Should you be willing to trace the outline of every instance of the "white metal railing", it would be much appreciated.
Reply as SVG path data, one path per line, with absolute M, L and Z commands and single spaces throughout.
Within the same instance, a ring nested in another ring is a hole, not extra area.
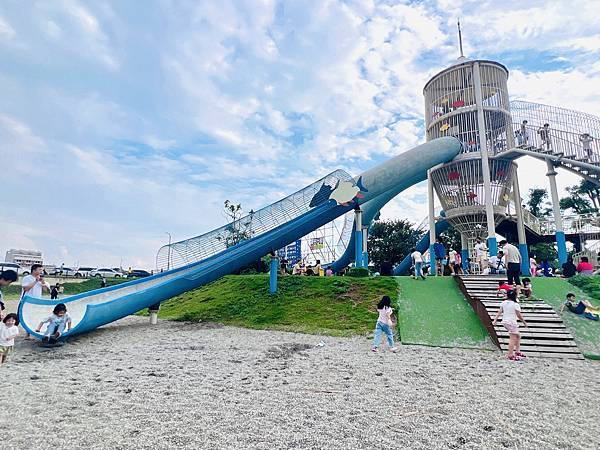
M 515 145 L 519 147 L 533 147 L 541 151 L 574 159 L 580 161 L 596 164 L 600 163 L 600 118 L 592 115 L 581 112 L 558 107 L 517 100 L 510 102 L 511 114 L 513 121 L 513 133 L 515 133 Z
M 533 148 L 543 152 L 593 164 L 600 164 L 600 140 L 591 136 L 586 136 L 568 131 L 553 129 L 549 127 L 536 127 L 513 122 L 513 126 L 516 130 L 515 143 L 517 147 L 524 148 Z
M 600 216 L 596 213 L 590 213 L 592 214 L 570 215 L 562 215 L 563 231 L 567 234 L 596 234 L 600 233 Z M 554 217 L 550 217 L 539 220 L 541 227 L 545 234 L 551 234 L 556 232 L 556 225 Z

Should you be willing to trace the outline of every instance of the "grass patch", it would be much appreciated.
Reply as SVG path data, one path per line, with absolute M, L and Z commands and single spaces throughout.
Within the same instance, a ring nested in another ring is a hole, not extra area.
M 446 347 L 484 348 L 495 349 L 489 338 L 488 333 L 471 307 L 460 291 L 456 283 L 452 277 L 430 277 L 425 280 L 414 280 L 409 277 L 395 277 L 401 289 L 398 301 L 399 309 L 399 325 L 402 343 L 407 343 Z
M 278 284 L 278 294 L 269 295 L 269 282 L 268 275 L 229 275 L 207 285 L 180 295 L 162 303 L 159 316 L 167 319 L 185 321 L 203 321 L 218 322 L 230 325 L 256 329 L 267 329 L 339 336 L 364 335 L 372 332 L 377 318 L 376 305 L 382 295 L 396 298 L 397 285 L 394 279 L 388 277 L 366 278 L 334 277 L 308 277 L 290 276 L 280 277 Z
M 600 277 L 594 276 L 576 276 L 569 279 L 568 280 L 571 284 L 578 287 L 594 300 L 600 301 Z
M 595 322 L 577 315 L 565 310 L 562 316 L 564 323 L 574 338 L 580 350 L 587 358 L 594 359 L 600 359 L 600 322 Z M 591 299 L 581 290 L 564 279 L 560 278 L 552 278 L 534 277 L 532 281 L 535 296 L 542 299 L 553 307 L 558 312 L 564 301 L 568 292 L 572 292 L 576 295 L 578 299 L 587 298 L 594 304 L 598 304 L 598 302 Z

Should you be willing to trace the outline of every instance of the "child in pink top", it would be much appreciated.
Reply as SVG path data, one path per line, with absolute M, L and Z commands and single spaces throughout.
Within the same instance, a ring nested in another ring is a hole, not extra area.
M 387 338 L 388 344 L 392 352 L 396 352 L 397 349 L 394 345 L 393 333 L 392 329 L 393 325 L 392 317 L 393 311 L 391 307 L 391 300 L 389 296 L 383 296 L 377 306 L 377 310 L 379 314 L 374 335 L 374 339 L 372 351 L 376 353 L 381 342 L 381 337 L 382 333 L 385 333 Z
M 523 317 L 520 306 L 517 302 L 517 290 L 509 290 L 506 295 L 507 299 L 502 302 L 496 315 L 492 323 L 493 326 L 496 326 L 497 321 L 501 315 L 502 317 L 502 324 L 509 334 L 508 354 L 507 356 L 509 360 L 517 361 L 526 356 L 520 351 L 520 334 L 517 319 L 521 320 L 526 328 L 527 324 Z

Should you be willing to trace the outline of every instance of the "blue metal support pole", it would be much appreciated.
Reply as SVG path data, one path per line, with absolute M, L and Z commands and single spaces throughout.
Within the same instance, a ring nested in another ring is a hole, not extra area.
M 547 166 L 548 170 L 547 175 L 550 183 L 550 187 L 554 219 L 556 230 L 556 242 L 558 250 L 559 267 L 566 262 L 567 256 L 566 241 L 563 226 L 556 181 L 556 172 L 553 163 L 549 160 L 547 160 Z
M 355 213 L 355 267 L 363 267 L 362 255 L 363 253 L 363 242 L 362 219 L 362 212 L 358 206 L 354 211 Z
M 277 257 L 272 255 L 270 263 L 270 286 L 269 290 L 270 294 L 275 294 L 277 291 L 277 280 L 279 265 L 279 261 Z
M 363 229 L 362 244 L 362 257 L 361 259 L 362 263 L 362 267 L 368 268 L 369 259 L 368 256 L 368 227 L 364 227 Z
M 513 190 L 517 221 L 517 226 L 519 249 L 521 256 L 521 273 L 524 275 L 531 276 L 531 271 L 529 261 L 529 257 L 524 224 L 522 205 L 522 200 L 520 194 L 517 169 L 514 171 L 513 186 Z
M 470 268 L 468 262 L 469 254 L 467 237 L 462 233 L 461 234 L 461 259 L 463 272 L 466 273 Z

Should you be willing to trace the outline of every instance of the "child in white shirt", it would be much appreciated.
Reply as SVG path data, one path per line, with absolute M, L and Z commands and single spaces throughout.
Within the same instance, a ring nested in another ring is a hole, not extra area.
M 65 330 L 67 331 L 71 330 L 72 322 L 71 318 L 67 312 L 67 308 L 63 303 L 59 303 L 54 307 L 53 314 L 40 322 L 35 331 L 40 332 L 43 325 L 47 323 L 48 324 L 42 339 L 43 343 L 54 343 L 64 334 Z
M 19 333 L 18 326 L 19 320 L 17 314 L 11 313 L 6 315 L 6 316 L 0 324 L 0 365 L 7 361 L 8 357 L 13 350 L 14 343 L 14 339 Z

